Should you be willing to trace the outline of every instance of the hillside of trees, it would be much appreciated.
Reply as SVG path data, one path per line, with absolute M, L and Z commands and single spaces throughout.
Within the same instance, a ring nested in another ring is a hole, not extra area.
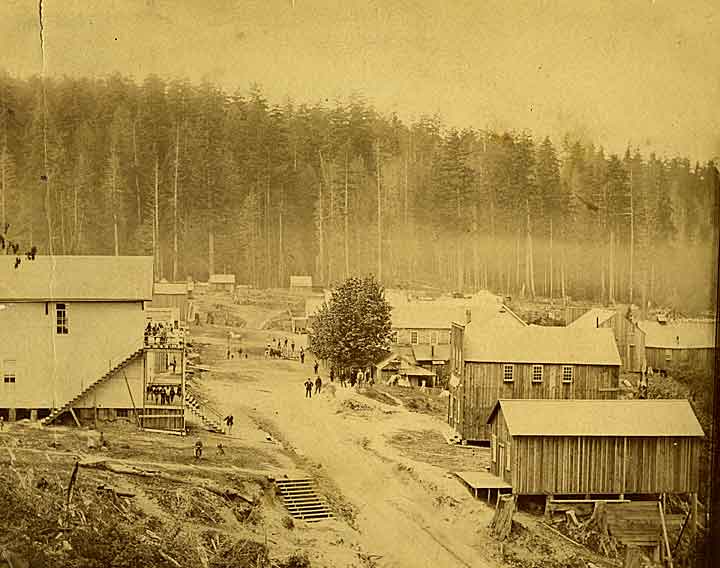
M 287 286 L 289 274 L 312 274 L 316 282 L 329 283 L 372 272 L 386 286 L 430 286 L 469 291 L 484 287 L 504 294 L 604 301 L 649 301 L 689 310 L 709 309 L 713 300 L 716 229 L 715 214 L 720 177 L 714 163 L 692 163 L 685 157 L 644 156 L 631 147 L 622 155 L 609 155 L 589 141 L 534 139 L 530 133 L 446 129 L 438 117 L 425 117 L 411 124 L 379 113 L 359 96 L 339 103 L 271 105 L 258 87 L 230 94 L 208 83 L 198 85 L 148 76 L 141 84 L 119 74 L 100 79 L 21 79 L 0 73 L 0 220 L 15 241 L 37 244 L 40 254 L 155 254 L 158 279 L 206 278 L 209 272 L 233 272 L 240 281 L 260 287 Z

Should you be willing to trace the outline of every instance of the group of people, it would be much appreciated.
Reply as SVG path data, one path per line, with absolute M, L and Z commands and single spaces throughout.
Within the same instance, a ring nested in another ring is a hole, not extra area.
M 294 341 L 287 338 L 282 339 L 278 338 L 272 338 L 272 342 L 266 345 L 265 358 L 289 358 L 293 359 L 297 357 L 301 363 L 304 363 L 305 353 L 303 346 L 296 352 L 296 345 Z
M 370 370 L 363 371 L 363 369 L 359 369 L 355 371 L 352 369 L 341 369 L 338 373 L 338 379 L 341 386 L 346 387 L 349 385 L 351 387 L 367 385 L 371 385 L 375 383 Z M 335 370 L 331 368 L 330 375 L 331 382 L 334 382 Z
M 146 391 L 146 396 L 147 400 L 155 404 L 167 405 L 168 404 L 173 405 L 175 398 L 182 399 L 182 385 L 151 385 L 153 384 L 147 386 Z
M 314 384 L 315 388 L 315 393 L 316 395 L 320 394 L 322 386 L 322 380 L 320 376 L 317 376 L 314 382 L 312 380 L 309 376 L 304 383 L 306 395 L 306 398 L 312 398 L 313 392 L 313 384 Z
M 180 328 L 177 321 L 172 324 L 156 323 L 148 322 L 144 334 L 145 345 L 151 347 L 180 347 L 182 344 L 183 332 Z

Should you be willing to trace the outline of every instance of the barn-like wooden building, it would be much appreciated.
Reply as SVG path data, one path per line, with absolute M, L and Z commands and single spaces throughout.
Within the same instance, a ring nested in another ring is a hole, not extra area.
M 696 494 L 699 487 L 699 468 L 703 431 L 687 400 L 499 400 L 492 409 L 487 421 L 492 433 L 491 473 L 511 485 L 513 493 L 520 495 L 567 495 L 618 496 L 676 494 L 683 493 Z
M 486 420 L 498 399 L 616 399 L 619 391 L 619 372 L 621 363 L 612 329 L 528 326 L 517 328 L 476 328 L 472 325 L 453 324 L 451 350 L 451 370 L 448 423 L 465 441 L 490 441 L 490 431 Z
M 646 334 L 645 349 L 645 355 L 648 366 L 655 370 L 666 371 L 684 366 L 700 372 L 713 373 L 716 343 L 714 321 L 702 321 L 676 320 L 671 322 L 657 321 L 644 321 L 639 324 Z
M 614 334 L 622 364 L 623 371 L 632 372 L 641 372 L 645 367 L 645 332 L 638 326 L 628 306 L 617 306 L 613 308 L 591 308 L 567 325 L 574 329 L 604 328 L 612 329 Z

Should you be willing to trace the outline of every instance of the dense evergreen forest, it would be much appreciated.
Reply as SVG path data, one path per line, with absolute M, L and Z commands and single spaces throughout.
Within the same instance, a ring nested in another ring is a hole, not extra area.
M 714 163 L 693 163 L 685 157 L 644 156 L 631 147 L 620 155 L 608 154 L 588 141 L 534 139 L 530 133 L 446 128 L 439 117 L 425 117 L 411 124 L 379 113 L 360 96 L 339 103 L 271 105 L 258 87 L 230 94 L 209 83 L 197 85 L 150 76 L 140 84 L 119 74 L 100 79 L 22 79 L 0 74 L 0 219 L 13 239 L 37 245 L 41 254 L 156 254 L 158 279 L 206 278 L 209 272 L 234 272 L 242 282 L 264 287 L 287 286 L 289 274 L 312 274 L 317 282 L 334 283 L 348 276 L 372 273 L 387 286 L 429 286 L 468 291 L 485 288 L 512 295 L 611 301 L 649 301 L 689 310 L 709 309 L 713 294 L 716 195 L 720 182 Z

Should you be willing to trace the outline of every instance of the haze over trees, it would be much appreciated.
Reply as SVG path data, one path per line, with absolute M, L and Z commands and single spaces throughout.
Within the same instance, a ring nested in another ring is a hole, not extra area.
M 714 163 L 692 163 L 685 156 L 644 156 L 631 147 L 622 155 L 610 155 L 590 141 L 534 139 L 530 133 L 446 129 L 438 117 L 424 117 L 411 124 L 379 113 L 359 96 L 338 103 L 270 105 L 259 88 L 229 94 L 208 83 L 197 85 L 150 76 L 139 83 L 117 74 L 103 79 L 46 79 L 44 107 L 40 78 L 19 79 L 0 74 L 0 226 L 10 223 L 9 239 L 37 245 L 41 254 L 152 254 L 157 258 L 157 277 L 176 281 L 190 275 L 201 280 L 213 272 L 234 272 L 240 281 L 262 287 L 287 286 L 289 274 L 312 274 L 316 282 L 329 284 L 372 272 L 384 286 L 430 286 L 469 291 L 486 288 L 505 294 L 604 301 L 650 301 L 689 310 L 710 308 L 713 294 L 716 197 L 720 179 Z

